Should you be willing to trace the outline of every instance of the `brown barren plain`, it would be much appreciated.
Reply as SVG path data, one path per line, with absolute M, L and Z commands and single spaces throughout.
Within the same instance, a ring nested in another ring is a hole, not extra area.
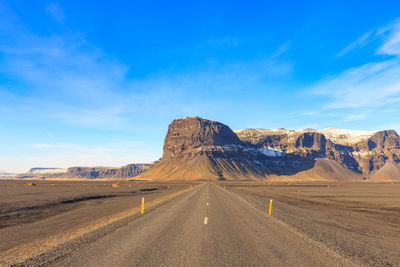
M 145 198 L 145 206 L 156 206 L 169 200 L 199 183 L 184 181 L 167 182 L 133 181 L 10 181 L 0 181 L 0 265 L 9 265 L 21 262 L 26 265 L 47 264 L 64 256 L 84 244 L 95 241 L 99 238 L 134 220 L 139 214 L 141 198 Z M 261 212 L 266 213 L 269 201 L 273 199 L 272 218 L 289 230 L 325 246 L 344 257 L 365 266 L 400 266 L 400 183 L 342 182 L 226 182 L 215 182 L 221 187 L 226 187 L 226 192 L 233 194 Z
M 197 183 L 174 182 L 122 181 L 51 181 L 2 180 L 0 186 L 0 266 L 23 262 L 29 265 L 29 259 L 34 258 L 41 254 L 47 259 L 55 256 L 42 254 L 66 242 L 82 237 L 98 229 L 114 223 L 114 228 L 127 223 L 139 213 L 142 197 L 145 197 L 145 208 L 149 205 L 155 205 L 189 188 Z M 101 229 L 105 234 L 113 229 Z M 102 234 L 97 233 L 96 238 Z
M 220 186 L 226 186 L 226 190 L 231 192 L 240 197 L 254 207 L 263 212 L 267 212 L 269 201 L 273 199 L 272 215 L 286 227 L 290 228 L 332 249 L 339 254 L 347 258 L 353 259 L 362 265 L 373 266 L 400 266 L 400 183 L 340 182 L 328 182 L 266 183 L 230 182 L 220 182 Z

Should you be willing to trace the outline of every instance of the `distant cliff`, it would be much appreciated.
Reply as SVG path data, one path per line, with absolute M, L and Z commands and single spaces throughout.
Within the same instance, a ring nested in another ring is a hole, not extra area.
M 39 174 L 37 175 L 44 174 L 51 174 L 66 173 L 67 171 L 67 169 L 57 168 L 50 168 L 34 167 L 36 168 L 31 168 L 28 173 L 31 174 Z
M 62 177 L 81 178 L 97 179 L 108 178 L 129 178 L 137 176 L 141 174 L 149 168 L 152 164 L 131 164 L 118 168 L 96 167 L 74 167 L 68 168 L 67 172 Z

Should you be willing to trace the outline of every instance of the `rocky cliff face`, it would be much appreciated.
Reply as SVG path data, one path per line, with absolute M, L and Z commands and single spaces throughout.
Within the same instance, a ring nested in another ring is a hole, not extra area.
M 221 123 L 207 120 L 197 117 L 175 119 L 170 125 L 164 143 L 163 157 L 140 177 L 158 179 L 245 179 L 269 178 L 274 179 L 286 178 L 313 179 L 355 179 L 372 178 L 380 170 L 379 177 L 385 177 L 385 168 L 396 175 L 400 161 L 399 137 L 394 130 L 375 132 L 356 131 L 333 129 L 318 130 L 308 129 L 298 131 L 279 129 L 270 130 L 262 129 L 249 129 L 233 131 L 227 126 Z
M 249 158 L 256 159 L 253 154 L 257 149 L 249 146 L 247 150 L 243 149 L 248 145 L 241 141 L 238 137 L 229 127 L 221 123 L 204 119 L 197 117 L 188 117 L 190 118 L 176 119 L 170 125 L 164 142 L 163 157 L 158 161 L 147 171 L 140 177 L 155 179 L 181 179 L 185 180 L 200 179 L 221 179 L 232 178 L 240 176 L 257 177 L 268 170 L 264 167 L 256 168 L 251 168 L 246 160 Z
M 148 164 L 131 164 L 118 168 L 94 167 L 74 167 L 68 168 L 68 171 L 64 175 L 65 177 L 82 178 L 88 178 L 92 179 L 101 178 L 128 178 L 137 176 L 141 174 L 148 169 L 152 165 Z
M 164 142 L 163 153 L 163 158 L 171 158 L 175 156 L 180 156 L 183 154 L 190 153 L 200 147 L 206 147 L 230 145 L 239 145 L 242 143 L 236 134 L 227 126 L 221 123 L 204 119 L 197 117 L 192 117 L 194 118 L 178 119 L 174 120 L 169 126 L 167 134 Z
M 357 137 L 357 133 L 349 134 L 341 134 L 339 129 L 335 129 L 335 134 L 330 133 L 326 130 L 318 131 L 310 129 L 299 131 L 276 131 L 255 129 L 237 130 L 236 132 L 240 139 L 251 143 L 258 146 L 281 151 L 286 154 L 298 155 L 302 157 L 323 158 L 333 160 L 345 167 L 365 177 L 371 177 L 388 163 L 396 165 L 400 163 L 400 143 L 399 145 L 400 138 L 394 130 L 381 131 L 368 133 L 364 132 Z M 327 132 L 328 139 L 321 132 Z M 348 132 L 350 130 L 343 130 Z

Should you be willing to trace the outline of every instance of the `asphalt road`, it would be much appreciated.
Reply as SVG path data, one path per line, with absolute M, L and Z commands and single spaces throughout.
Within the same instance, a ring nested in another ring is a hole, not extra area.
M 97 240 L 52 263 L 55 266 L 342 266 L 347 264 L 324 248 L 310 242 L 299 234 L 293 232 L 244 202 L 234 195 L 210 183 L 206 183 L 202 186 L 193 190 L 170 202 L 146 214 L 114 232 Z

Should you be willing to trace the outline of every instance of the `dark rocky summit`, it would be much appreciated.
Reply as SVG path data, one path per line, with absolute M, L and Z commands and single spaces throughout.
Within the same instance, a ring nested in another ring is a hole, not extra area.
M 165 139 L 162 158 L 139 177 L 144 178 L 159 179 L 163 180 L 174 179 L 190 180 L 195 179 L 252 179 L 265 178 L 272 179 L 333 180 L 390 179 L 396 179 L 400 173 L 400 152 L 399 137 L 395 131 L 366 132 L 334 129 L 317 130 L 307 129 L 297 131 L 281 129 L 268 130 L 264 129 L 249 129 L 233 131 L 227 126 L 221 123 L 196 117 L 190 117 L 174 120 L 170 125 Z
M 221 123 L 204 119 L 197 117 L 186 119 L 178 119 L 173 121 L 169 126 L 167 134 L 165 139 L 163 151 L 163 158 L 168 158 L 180 155 L 185 153 L 189 153 L 195 149 L 200 147 L 213 146 L 235 145 L 239 145 L 242 143 L 236 134 L 227 126 Z

